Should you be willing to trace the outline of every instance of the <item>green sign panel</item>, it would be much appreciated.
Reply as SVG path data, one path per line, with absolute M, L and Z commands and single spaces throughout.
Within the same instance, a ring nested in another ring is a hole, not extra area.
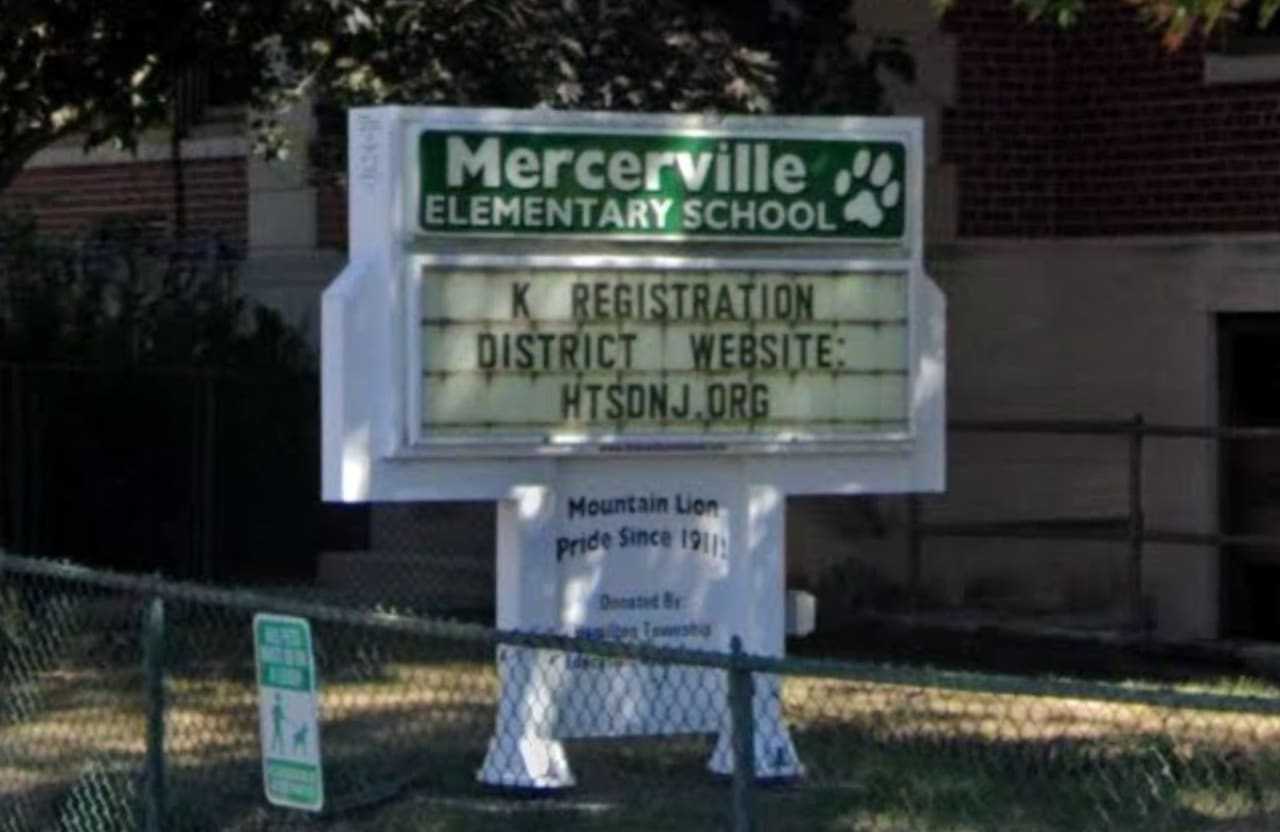
M 260 733 L 266 798 L 274 805 L 316 811 L 323 808 L 324 792 L 318 730 L 318 709 L 313 644 L 309 624 L 305 619 L 279 615 L 257 614 L 253 623 L 256 669 L 259 692 Z
M 774 138 L 735 135 L 568 132 L 525 132 L 425 129 L 419 135 L 420 190 L 416 207 L 419 233 L 466 235 L 541 235 L 649 239 L 778 239 L 893 243 L 904 239 L 907 211 L 906 144 L 886 140 Z

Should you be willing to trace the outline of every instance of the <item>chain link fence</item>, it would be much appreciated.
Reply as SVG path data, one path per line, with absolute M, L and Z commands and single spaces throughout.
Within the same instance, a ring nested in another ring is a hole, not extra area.
M 315 599 L 333 598 L 345 605 L 357 605 L 488 623 L 493 621 L 495 583 L 496 509 L 493 501 L 455 501 L 447 502 L 383 502 L 366 504 L 367 532 L 356 548 L 320 551 L 316 564 Z M 323 510 L 332 511 L 332 503 Z
M 665 650 L 642 644 L 571 640 L 112 573 L 0 554 L 0 830 L 432 830 L 611 829 L 906 830 L 1266 830 L 1280 824 L 1280 692 L 1260 682 L 1216 683 L 1204 689 L 959 673 L 886 665 Z M 262 610 L 304 616 L 312 623 L 320 688 L 320 738 L 326 794 L 323 813 L 271 808 L 264 798 L 251 618 Z M 479 783 L 477 771 L 528 763 L 528 738 L 554 739 L 566 719 L 598 726 L 632 724 L 637 707 L 652 707 L 668 735 L 565 740 L 563 760 L 551 753 L 540 765 L 571 767 L 573 787 L 541 794 Z M 619 671 L 573 690 L 573 669 L 595 662 Z M 655 676 L 670 682 L 660 696 L 644 701 L 634 693 Z

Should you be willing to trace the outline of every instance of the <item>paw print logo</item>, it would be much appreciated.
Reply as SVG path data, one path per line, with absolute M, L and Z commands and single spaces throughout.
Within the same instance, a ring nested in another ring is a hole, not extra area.
M 896 206 L 901 198 L 901 182 L 893 178 L 893 160 L 889 153 L 881 152 L 872 162 L 872 152 L 864 148 L 858 151 L 854 158 L 851 169 L 843 168 L 837 173 L 834 184 L 834 193 L 840 198 L 854 194 L 843 206 L 843 219 L 849 223 L 861 223 L 871 229 L 879 227 L 885 219 L 885 211 Z

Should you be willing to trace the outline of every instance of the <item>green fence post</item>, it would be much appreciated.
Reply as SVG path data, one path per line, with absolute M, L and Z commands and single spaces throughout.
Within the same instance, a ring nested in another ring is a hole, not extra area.
M 752 791 L 755 773 L 754 756 L 754 733 L 755 727 L 753 709 L 754 684 L 752 671 L 739 665 L 743 654 L 741 639 L 735 635 L 730 642 L 734 660 L 729 671 L 729 704 L 732 732 L 734 765 L 732 779 L 732 829 L 736 832 L 750 832 L 753 826 L 752 809 Z
M 164 671 L 165 612 L 163 599 L 155 596 L 145 605 L 142 638 L 147 725 L 146 730 L 145 815 L 147 832 L 163 832 L 166 805 L 165 716 Z

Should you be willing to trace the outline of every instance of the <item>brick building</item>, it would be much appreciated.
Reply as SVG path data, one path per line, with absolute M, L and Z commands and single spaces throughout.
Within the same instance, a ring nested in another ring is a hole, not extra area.
M 887 34 L 902 38 L 917 61 L 915 82 L 885 77 L 893 112 L 926 119 L 928 260 L 949 301 L 950 416 L 954 419 L 1127 419 L 1140 412 L 1150 422 L 1187 425 L 1280 423 L 1280 397 L 1269 395 L 1280 370 L 1272 356 L 1280 340 L 1280 46 L 1196 40 L 1171 53 L 1122 0 L 1093 0 L 1079 27 L 1065 32 L 1025 21 L 1008 0 L 961 0 L 944 20 L 934 16 L 927 1 L 853 0 L 864 41 Z M 271 166 L 251 159 L 239 121 L 225 118 L 201 126 L 185 145 L 191 223 L 243 243 L 249 255 L 244 286 L 316 333 L 318 293 L 344 262 L 345 197 L 338 189 L 313 184 L 303 161 Z M 947 497 L 926 504 L 929 520 L 998 521 L 1057 518 L 1105 521 L 1127 510 L 1129 464 L 1124 437 L 953 435 Z M 990 607 L 1108 625 L 1124 607 L 1128 548 L 1119 542 L 935 539 L 927 543 L 919 572 L 923 597 L 945 607 Z M 1144 550 L 1143 591 L 1157 632 L 1179 638 L 1235 634 L 1280 638 L 1280 555 L 1152 543 Z M 1280 515 L 1266 503 L 1280 472 L 1280 444 L 1252 443 L 1243 454 L 1199 440 L 1151 440 L 1143 464 L 1145 520 L 1154 529 L 1280 533 Z M 56 146 L 41 153 L 0 201 L 31 206 L 47 229 L 66 230 L 107 214 L 129 213 L 162 224 L 173 213 L 166 144 L 161 141 L 131 158 Z M 885 502 L 855 513 L 815 500 L 795 507 L 788 525 L 788 559 L 794 581 L 816 587 L 837 580 L 900 586 L 907 578 L 902 540 L 892 532 L 900 509 Z M 427 527 L 420 513 L 375 512 L 373 540 L 413 539 Z M 292 125 L 305 148 L 315 127 L 301 114 Z
M 1280 239 L 1280 52 L 1265 38 L 1191 42 L 1171 53 L 1124 2 L 1091 2 L 1079 27 L 1065 32 L 1025 21 L 1001 0 L 966 0 L 942 22 L 889 4 L 859 3 L 859 20 L 871 30 L 904 34 L 921 64 L 920 83 L 894 91 L 896 111 L 923 115 L 932 127 L 930 264 L 949 301 L 949 415 L 953 420 L 1050 419 L 1119 420 L 1140 413 L 1150 422 L 1182 425 L 1275 424 L 1274 359 L 1268 356 L 1280 327 Z M 950 448 L 948 497 L 926 513 L 936 520 L 1109 519 L 1128 511 L 1129 463 L 1123 437 L 954 434 Z M 1114 610 L 1127 577 L 1124 544 L 1081 541 L 1019 541 L 932 540 L 921 565 L 925 593 L 948 605 L 1000 605 L 1087 621 L 1089 611 Z M 1186 439 L 1148 441 L 1143 466 L 1145 522 L 1149 528 L 1265 534 L 1279 531 L 1266 494 L 1280 464 L 1275 444 L 1225 445 Z M 1265 552 L 1150 544 L 1144 551 L 1142 590 L 1156 631 L 1174 638 L 1225 634 L 1276 637 L 1277 563 Z M 902 562 L 899 555 L 867 555 L 884 572 Z

